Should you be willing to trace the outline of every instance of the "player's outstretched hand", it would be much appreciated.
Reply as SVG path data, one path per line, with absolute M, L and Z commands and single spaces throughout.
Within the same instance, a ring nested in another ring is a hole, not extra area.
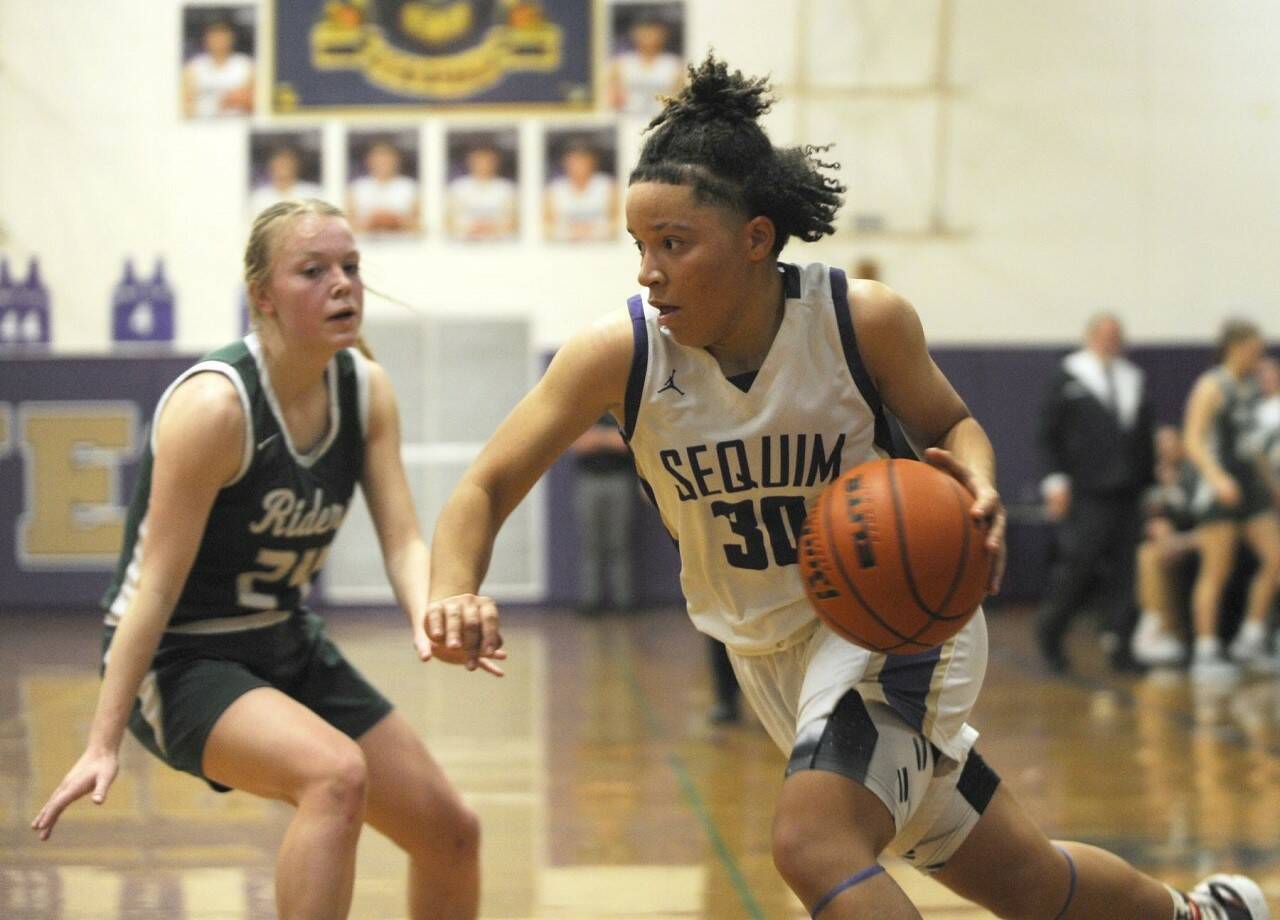
M 415 618 L 414 645 L 422 661 L 435 657 L 447 663 L 464 664 L 469 671 L 478 668 L 501 677 L 504 672 L 495 662 L 506 658 L 499 629 L 497 604 L 491 597 L 466 594 L 444 598 L 429 604 L 424 616 Z
M 117 753 L 108 751 L 96 752 L 87 750 L 66 775 L 39 813 L 32 821 L 31 828 L 39 833 L 41 841 L 49 839 L 57 820 L 68 805 L 87 794 L 92 793 L 92 801 L 100 806 L 106 799 L 108 789 L 118 773 L 119 764 Z
M 948 451 L 938 448 L 928 448 L 925 453 L 924 461 L 956 478 L 976 498 L 969 512 L 973 518 L 986 528 L 986 547 L 994 558 L 987 590 L 988 595 L 998 593 L 1004 573 L 1006 557 L 1006 547 L 1005 543 L 1007 516 L 1001 499 L 994 485 L 962 464 Z

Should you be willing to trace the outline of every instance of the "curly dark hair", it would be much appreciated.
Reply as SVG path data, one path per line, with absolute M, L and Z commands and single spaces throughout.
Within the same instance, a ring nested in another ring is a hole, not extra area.
M 663 109 L 647 127 L 649 134 L 628 184 L 649 181 L 690 187 L 696 200 L 720 204 L 749 217 L 763 214 L 773 222 L 776 232 L 774 255 L 780 252 L 791 235 L 812 242 L 830 233 L 846 187 L 822 171 L 840 168 L 817 157 L 830 146 L 774 147 L 758 120 L 774 103 L 767 78 L 744 76 L 740 70 L 731 71 L 712 52 L 698 66 L 689 65 L 687 83 L 676 96 L 667 98 Z

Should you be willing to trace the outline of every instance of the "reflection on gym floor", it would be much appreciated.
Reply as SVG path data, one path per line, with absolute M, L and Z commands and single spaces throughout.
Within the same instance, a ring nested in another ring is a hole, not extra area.
M 484 821 L 484 916 L 495 918 L 721 918 L 806 916 L 772 868 L 768 831 L 784 760 L 756 724 L 712 728 L 702 641 L 677 610 L 587 621 L 562 612 L 515 610 L 506 616 L 509 675 L 503 680 L 417 662 L 398 613 L 340 613 L 329 618 L 334 638 L 417 727 Z M 1050 833 L 1100 843 L 1175 884 L 1190 885 L 1212 868 L 1247 869 L 1280 909 L 1280 684 L 1248 683 L 1218 694 L 1195 694 L 1177 675 L 1118 682 L 1106 676 L 1048 679 L 1036 665 L 1021 614 L 992 617 L 992 663 L 976 718 L 985 755 Z M 106 805 L 76 804 L 43 846 L 27 828 L 31 816 L 81 750 L 96 696 L 97 630 L 93 613 L 8 614 L 0 662 L 0 915 L 13 920 L 78 920 L 92 918 L 235 920 L 274 917 L 272 863 L 288 809 L 243 795 L 216 795 L 199 782 L 162 766 L 130 739 L 120 775 Z M 394 846 L 367 829 L 361 843 L 353 918 L 403 918 L 403 860 Z M 907 869 L 893 868 L 926 918 L 989 917 Z

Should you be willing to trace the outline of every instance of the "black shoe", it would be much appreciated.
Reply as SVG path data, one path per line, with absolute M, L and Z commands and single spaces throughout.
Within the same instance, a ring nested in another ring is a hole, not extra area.
M 1146 668 L 1136 661 L 1127 647 L 1121 646 L 1111 652 L 1108 656 L 1110 666 L 1114 672 L 1132 674 L 1145 673 Z
M 1037 643 L 1041 657 L 1046 668 L 1054 674 L 1065 674 L 1069 669 L 1069 664 L 1063 651 L 1061 639 L 1053 637 L 1037 630 Z

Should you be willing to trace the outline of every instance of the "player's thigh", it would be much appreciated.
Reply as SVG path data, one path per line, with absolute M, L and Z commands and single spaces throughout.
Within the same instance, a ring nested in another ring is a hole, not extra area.
M 995 790 L 977 822 L 943 867 L 932 873 L 936 879 L 958 894 L 1002 916 L 1053 916 L 1062 907 L 1071 871 L 1065 859 L 1048 838 L 1027 816 L 1010 791 L 1002 783 Z
M 1229 576 L 1234 560 L 1239 531 L 1239 525 L 1233 520 L 1216 520 L 1202 524 L 1197 528 L 1196 535 L 1200 553 L 1201 572 L 1203 576 L 1224 580 Z
M 478 842 L 478 821 L 406 719 L 394 710 L 358 738 L 358 742 L 367 763 L 369 780 L 366 817 L 367 822 L 411 854 L 433 851 L 452 853 L 474 849 Z
M 1266 512 L 1254 516 L 1245 524 L 1245 536 L 1252 550 L 1263 565 L 1273 570 L 1280 565 L 1280 515 L 1275 512 Z
M 864 700 L 856 689 L 848 689 L 825 717 L 802 724 L 790 758 L 775 817 L 774 834 L 775 853 L 785 854 L 823 848 L 826 843 L 839 852 L 855 843 L 861 856 L 874 860 L 909 822 L 924 799 L 933 776 L 936 755 L 927 740 L 884 703 Z
M 866 786 L 841 774 L 822 770 L 807 770 L 789 775 L 784 782 L 775 811 L 772 833 L 772 849 L 775 866 L 791 885 L 803 880 L 810 886 L 827 889 L 853 874 L 874 864 L 896 834 L 894 818 L 886 804 Z
M 296 803 L 309 786 L 323 782 L 336 783 L 362 795 L 366 772 L 364 757 L 358 745 L 305 706 L 272 687 L 260 687 L 243 694 L 221 714 L 204 744 L 203 772 L 212 781 L 264 797 L 280 799 Z

